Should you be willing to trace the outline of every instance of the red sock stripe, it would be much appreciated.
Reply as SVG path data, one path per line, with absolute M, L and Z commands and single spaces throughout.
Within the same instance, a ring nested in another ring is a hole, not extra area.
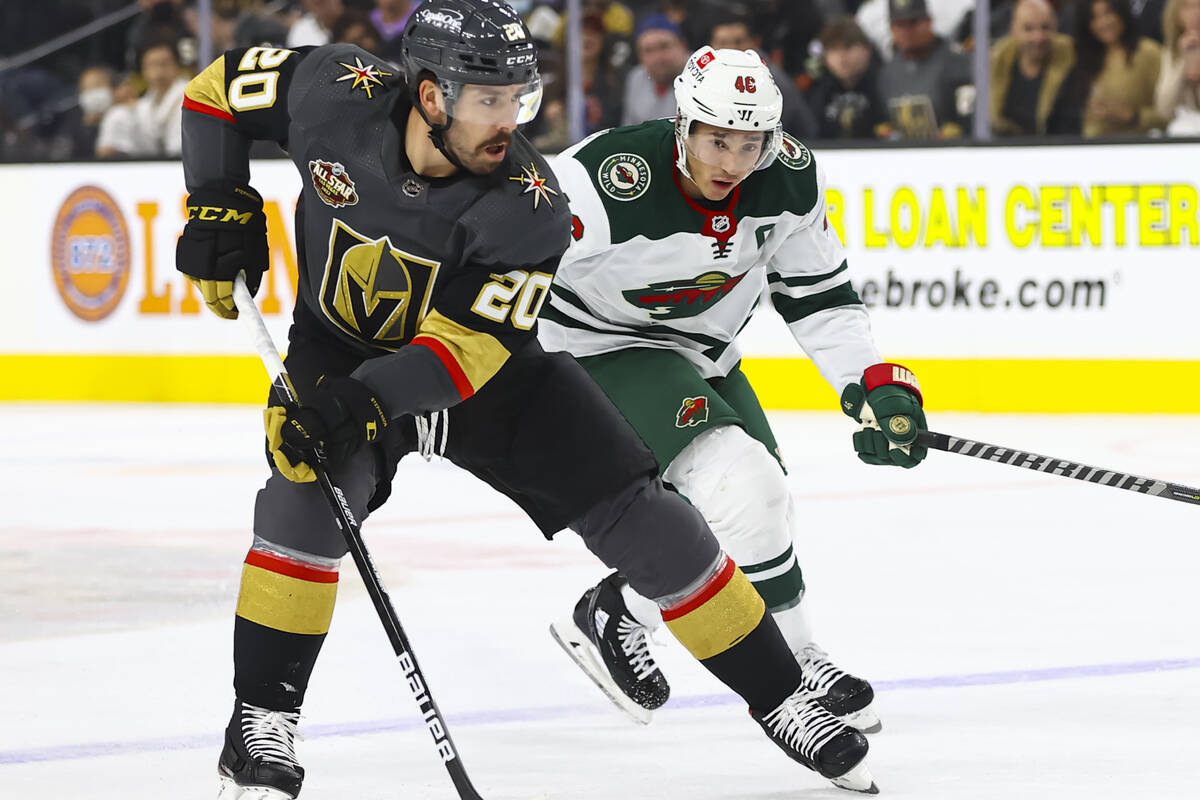
M 441 341 L 429 336 L 419 336 L 411 340 L 411 344 L 426 346 L 437 356 L 449 373 L 462 399 L 465 400 L 474 394 L 475 390 L 459 363 Z
M 315 583 L 338 583 L 338 572 L 336 568 L 325 569 L 293 559 L 288 558 L 262 550 L 251 549 L 245 560 L 246 565 L 258 567 L 275 573 Z
M 670 609 L 663 609 L 662 614 L 664 621 L 670 621 L 684 616 L 708 602 L 729 583 L 736 571 L 736 564 L 726 556 L 724 565 L 704 584 L 695 592 Z
M 216 117 L 231 123 L 235 121 L 233 115 L 221 109 L 193 100 L 185 95 L 183 102 L 183 108 Z

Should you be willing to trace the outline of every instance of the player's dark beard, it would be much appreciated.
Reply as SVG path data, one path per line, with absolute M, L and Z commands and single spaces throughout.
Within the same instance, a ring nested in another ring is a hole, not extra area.
M 486 175 L 495 171 L 499 165 L 482 159 L 481 156 L 486 148 L 499 145 L 510 146 L 512 139 L 512 133 L 501 133 L 470 149 L 466 148 L 452 127 L 447 138 L 447 143 L 463 166 L 471 172 L 480 175 Z

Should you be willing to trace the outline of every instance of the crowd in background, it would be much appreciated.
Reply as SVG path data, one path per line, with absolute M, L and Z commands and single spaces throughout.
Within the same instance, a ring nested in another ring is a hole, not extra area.
M 801 140 L 949 140 L 971 135 L 975 113 L 988 113 L 994 136 L 1200 136 L 1200 0 L 993 0 L 990 13 L 990 108 L 975 107 L 973 0 L 583 0 L 581 49 L 586 132 L 675 114 L 672 83 L 691 51 L 702 45 L 757 50 L 767 61 L 784 95 L 784 128 Z M 4 70 L 5 60 L 129 4 L 129 0 L 41 0 L 0 4 L 0 160 L 176 157 L 180 150 L 180 106 L 186 80 L 197 71 L 199 18 L 193 0 L 141 0 L 137 15 L 31 63 Z M 259 45 L 292 47 L 351 41 L 392 64 L 399 62 L 400 33 L 419 0 L 212 0 L 211 37 L 214 55 L 230 48 Z M 568 145 L 564 0 L 510 0 L 540 43 L 546 95 L 542 113 L 527 132 L 539 147 L 552 152 Z

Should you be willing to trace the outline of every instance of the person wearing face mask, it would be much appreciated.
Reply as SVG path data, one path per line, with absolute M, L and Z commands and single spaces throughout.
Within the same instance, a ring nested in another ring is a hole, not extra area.
M 77 107 L 66 121 L 64 133 L 68 142 L 64 157 L 73 160 L 89 159 L 94 157 L 101 124 L 106 112 L 114 105 L 114 79 L 112 70 L 105 66 L 93 66 L 85 69 L 80 73 L 77 83 Z

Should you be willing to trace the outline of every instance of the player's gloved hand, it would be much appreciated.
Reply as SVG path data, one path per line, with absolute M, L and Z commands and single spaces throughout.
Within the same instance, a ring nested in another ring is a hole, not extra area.
M 915 443 L 918 432 L 928 429 L 922 406 L 922 395 L 915 376 L 906 368 L 896 364 L 883 363 L 867 368 L 860 383 L 848 386 L 840 398 L 843 412 L 862 423 L 862 428 L 853 435 L 853 444 L 860 460 L 871 465 L 896 465 L 908 468 L 915 466 L 927 456 L 927 447 Z
M 187 221 L 177 244 L 176 259 L 177 269 L 186 275 L 199 289 L 208 307 L 219 316 L 226 319 L 234 319 L 238 316 L 233 296 L 233 281 L 239 271 L 245 270 L 247 285 L 252 295 L 257 292 L 263 274 L 269 266 L 269 258 L 262 198 L 252 187 L 225 180 L 206 184 L 190 194 L 187 203 Z
M 312 482 L 316 476 L 309 462 L 312 450 L 321 449 L 330 468 L 336 468 L 364 445 L 376 441 L 389 423 L 381 403 L 362 382 L 348 377 L 322 378 L 303 406 L 292 405 L 269 407 L 263 412 L 270 454 L 277 468 L 288 479 L 294 482 Z

